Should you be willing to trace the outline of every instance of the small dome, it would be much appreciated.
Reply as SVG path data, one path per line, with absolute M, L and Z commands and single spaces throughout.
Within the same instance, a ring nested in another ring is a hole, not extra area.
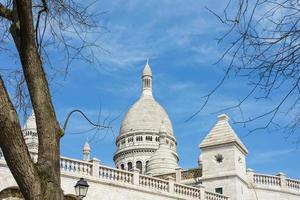
M 36 120 L 34 112 L 32 112 L 32 113 L 28 118 L 23 128 L 25 131 L 25 129 L 28 130 L 36 131 L 37 127 L 36 124 Z
M 147 62 L 144 68 L 143 73 L 143 77 L 146 76 L 152 76 L 152 72 L 150 67 L 148 63 L 148 59 Z
M 152 96 L 142 95 L 140 99 L 131 107 L 125 116 L 122 123 L 120 131 L 120 135 L 125 134 L 131 132 L 141 131 L 148 132 L 146 131 L 155 132 L 159 132 L 162 120 L 164 123 L 167 134 L 173 135 L 173 130 L 172 125 L 167 113 L 159 103 L 155 101 L 155 100 Z
M 91 148 L 90 147 L 89 143 L 86 141 L 83 148 L 83 151 L 90 151 Z
M 176 153 L 169 148 L 166 142 L 166 133 L 162 132 L 160 132 L 159 140 L 160 142 L 159 147 L 157 150 L 149 160 L 147 167 L 147 174 L 151 175 L 155 175 L 164 174 L 175 172 L 175 169 L 179 166 L 177 165 L 178 161 L 178 157 Z

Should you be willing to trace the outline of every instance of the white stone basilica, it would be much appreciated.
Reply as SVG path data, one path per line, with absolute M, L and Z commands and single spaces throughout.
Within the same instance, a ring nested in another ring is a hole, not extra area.
M 176 152 L 176 140 L 174 136 L 171 122 L 165 110 L 154 98 L 152 94 L 152 71 L 147 61 L 147 63 L 142 74 L 142 94 L 140 98 L 129 110 L 125 116 L 120 129 L 120 133 L 116 141 L 117 147 L 117 152 L 115 153 L 114 160 L 117 168 L 130 170 L 135 167 L 140 170 L 144 174 L 155 175 L 174 172 L 177 167 L 178 160 L 178 156 Z
M 152 73 L 148 61 L 142 74 L 142 94 L 138 101 L 129 109 L 122 122 L 119 135 L 116 140 L 117 149 L 113 158 L 116 167 L 103 166 L 97 158 L 90 158 L 91 149 L 87 141 L 83 147 L 83 160 L 61 157 L 61 176 L 62 188 L 68 199 L 76 199 L 74 185 L 81 177 L 85 178 L 90 186 L 87 195 L 84 199 L 89 200 L 190 200 L 196 199 L 203 200 L 300 200 L 300 181 L 288 178 L 285 174 L 281 173 L 274 175 L 260 174 L 246 168 L 247 149 L 230 125 L 228 116 L 224 114 L 219 116 L 215 125 L 200 144 L 201 154 L 198 161 L 199 165 L 189 169 L 181 169 L 178 165 L 179 157 L 176 152 L 177 143 L 171 122 L 165 110 L 155 99 L 152 94 Z M 23 199 L 17 185 L 6 164 L 5 159 L 0 150 L 0 200 L 18 200 Z M 24 138 L 33 160 L 37 161 L 38 151 L 38 134 L 36 128 L 35 117 L 33 113 L 28 119 L 23 130 Z

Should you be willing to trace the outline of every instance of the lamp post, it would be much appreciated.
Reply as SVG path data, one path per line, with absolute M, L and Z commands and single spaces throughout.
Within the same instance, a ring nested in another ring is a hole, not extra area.
M 80 178 L 77 182 L 75 186 L 74 186 L 75 188 L 76 196 L 80 198 L 78 199 L 82 199 L 86 196 L 88 189 L 89 186 L 87 182 L 84 178 Z

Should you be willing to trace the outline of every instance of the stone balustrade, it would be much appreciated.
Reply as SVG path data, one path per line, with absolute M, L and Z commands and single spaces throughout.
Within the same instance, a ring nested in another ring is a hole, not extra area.
M 300 181 L 299 180 L 287 179 L 286 178 L 287 187 L 291 189 L 300 191 Z
M 185 196 L 190 197 L 201 199 L 201 189 L 193 187 L 192 187 L 185 185 L 175 183 L 174 186 L 174 190 L 175 194 L 181 195 Z
M 91 175 L 92 170 L 92 166 L 93 164 L 89 162 L 73 159 L 68 158 L 64 157 L 61 157 L 60 162 L 60 168 L 62 172 L 66 172 L 71 173 L 83 175 Z
M 157 178 L 143 175 L 139 175 L 139 184 L 140 186 L 149 188 L 154 190 L 167 191 L 169 190 L 169 182 L 162 179 Z
M 275 176 L 274 175 L 270 175 L 254 173 L 252 170 L 248 170 L 247 173 L 249 177 L 250 185 L 251 183 L 252 187 L 260 187 L 277 190 L 282 191 L 289 191 L 295 193 L 299 193 L 300 191 L 300 181 L 287 178 L 285 174 L 281 173 Z
M 156 191 L 166 194 L 164 195 L 174 196 L 174 198 L 186 199 L 213 200 L 230 200 L 229 198 L 219 194 L 209 192 L 205 192 L 203 186 L 193 187 L 182 184 L 175 182 L 175 179 L 171 177 L 167 180 L 162 179 L 150 176 L 139 174 L 138 171 L 131 172 L 110 167 L 101 165 L 99 164 L 99 160 L 94 159 L 89 162 L 65 157 L 61 157 L 60 162 L 60 168 L 61 172 L 65 175 L 79 177 L 77 178 L 84 177 L 88 179 L 90 176 L 93 181 L 98 179 L 107 181 L 111 184 L 115 184 L 121 186 L 120 184 L 126 184 L 128 185 L 123 187 L 130 187 L 150 192 L 154 192 Z M 288 183 L 294 188 L 299 188 L 299 182 L 294 180 L 289 180 Z M 37 160 L 37 154 L 31 152 L 32 160 Z M 4 159 L 2 152 L 0 150 L 0 160 Z
M 103 179 L 112 183 L 121 184 L 125 184 L 133 186 L 134 188 L 138 188 L 148 190 L 152 192 L 155 191 L 162 192 L 168 195 L 173 195 L 184 199 L 215 200 L 229 200 L 229 198 L 219 194 L 213 193 L 205 193 L 204 187 L 197 188 L 178 183 L 171 179 L 170 180 L 166 180 L 150 176 L 139 174 L 138 171 L 131 172 L 106 166 L 99 165 L 99 160 L 94 159 L 89 162 L 63 157 L 61 157 L 61 171 L 65 173 L 70 173 L 70 175 L 80 176 L 83 175 L 87 178 L 92 177 Z
M 255 184 L 259 184 L 272 186 L 276 186 L 280 187 L 281 186 L 281 182 L 280 177 L 276 176 L 267 175 L 261 174 L 254 174 L 253 177 L 253 181 Z
M 206 191 L 205 194 L 205 200 L 229 200 L 229 197 L 224 196 L 220 194 L 209 192 Z
M 118 182 L 127 183 L 133 184 L 133 173 L 131 172 L 126 171 L 108 167 L 106 166 L 99 166 L 99 177 L 102 179 L 104 179 Z

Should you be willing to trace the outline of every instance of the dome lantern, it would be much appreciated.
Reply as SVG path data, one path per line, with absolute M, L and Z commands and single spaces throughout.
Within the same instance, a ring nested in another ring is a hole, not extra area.
M 152 71 L 149 64 L 148 59 L 147 60 L 147 61 L 143 71 L 142 80 L 142 94 L 144 95 L 148 95 L 152 96 Z

